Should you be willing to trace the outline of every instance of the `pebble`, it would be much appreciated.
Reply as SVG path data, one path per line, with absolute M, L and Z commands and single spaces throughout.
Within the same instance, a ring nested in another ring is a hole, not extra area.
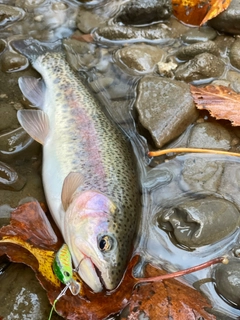
M 166 25 L 162 24 L 156 27 L 138 28 L 130 26 L 117 26 L 119 25 L 101 27 L 97 28 L 93 33 L 94 38 L 98 41 L 105 42 L 103 41 L 130 42 L 149 42 L 154 41 L 162 44 L 168 42 L 172 40 L 172 35 L 171 30 Z
M 26 69 L 29 65 L 29 63 L 28 59 L 24 56 L 20 54 L 8 51 L 5 51 L 2 57 L 1 62 L 1 67 L 2 71 L 7 72 L 11 72 L 18 71 Z
M 176 52 L 176 57 L 181 60 L 189 60 L 195 57 L 195 56 L 206 52 L 214 55 L 219 56 L 220 53 L 218 48 L 214 41 L 205 41 L 203 42 L 199 42 L 182 47 Z
M 169 18 L 172 12 L 172 6 L 170 0 L 141 0 L 137 1 L 130 1 L 123 5 L 120 12 L 116 17 L 116 21 L 128 25 L 142 25 L 150 23 L 155 22 Z
M 153 71 L 157 63 L 165 60 L 166 56 L 166 52 L 163 50 L 157 47 L 145 44 L 139 44 L 128 46 L 123 48 L 116 51 L 114 57 L 118 65 L 126 71 L 131 73 L 131 71 L 136 72 L 145 73 L 149 73 Z
M 231 64 L 235 67 L 235 68 L 240 69 L 240 38 L 237 38 L 233 44 L 230 49 L 230 53 L 229 55 Z
M 223 61 L 219 58 L 212 54 L 208 53 L 203 53 L 196 56 L 192 59 L 185 63 L 181 65 L 179 65 L 175 72 L 175 78 L 178 80 L 183 80 L 187 82 L 190 82 L 196 80 L 206 79 L 210 78 L 219 77 L 223 74 L 225 67 L 225 65 Z
M 207 41 L 215 39 L 217 37 L 217 33 L 213 28 L 206 26 L 202 27 L 198 27 L 192 28 L 190 29 L 181 36 L 182 41 L 187 44 L 191 44 L 193 43 Z
M 214 276 L 216 285 L 216 289 L 218 293 L 224 297 L 224 299 L 228 300 L 230 304 L 235 306 L 240 307 L 240 303 L 239 299 L 240 293 L 240 260 L 236 258 L 232 258 L 229 262 L 228 264 L 221 264 L 216 267 Z

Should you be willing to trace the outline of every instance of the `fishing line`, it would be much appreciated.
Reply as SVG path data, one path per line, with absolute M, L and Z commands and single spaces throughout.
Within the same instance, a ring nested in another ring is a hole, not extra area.
M 57 314 L 57 309 L 56 311 L 55 306 L 57 302 L 61 297 L 65 295 L 66 292 L 70 285 L 70 283 L 68 283 L 63 289 L 54 301 L 51 309 L 50 312 L 48 319 L 48 320 L 52 320 L 51 319 L 53 313 L 53 309 Z

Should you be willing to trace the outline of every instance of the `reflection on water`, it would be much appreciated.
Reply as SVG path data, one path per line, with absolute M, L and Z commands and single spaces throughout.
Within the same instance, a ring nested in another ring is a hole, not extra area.
M 142 217 L 135 252 L 140 254 L 146 259 L 170 271 L 186 268 L 225 254 L 233 255 L 232 251 L 239 243 L 239 212 L 240 208 L 239 191 L 239 158 L 204 155 L 187 155 L 169 159 L 160 158 L 151 162 L 146 155 L 148 148 L 145 139 L 137 134 L 135 122 L 137 118 L 133 107 L 136 97 L 136 87 L 140 76 L 125 74 L 115 62 L 113 57 L 119 42 L 104 42 L 104 44 L 88 43 L 65 39 L 64 46 L 67 58 L 74 70 L 88 81 L 94 93 L 102 102 L 114 120 L 130 138 L 139 162 L 140 176 L 142 187 Z M 9 88 L 1 81 L 0 102 L 5 99 L 9 104 L 18 102 L 23 109 L 29 102 L 23 101 L 19 91 L 12 97 L 11 82 L 16 86 L 19 75 L 37 75 L 31 68 L 26 69 L 26 60 L 11 47 L 11 40 L 33 37 L 43 41 L 53 41 L 70 36 L 77 26 L 79 30 L 88 32 L 98 26 L 105 26 L 107 20 L 111 20 L 120 9 L 120 2 L 104 2 L 95 8 L 93 3 L 79 6 L 79 1 L 18 0 L 16 1 L 0 1 L 1 10 L 5 11 L 5 18 L 0 19 L 1 35 L 0 43 L 1 57 L 1 73 L 9 83 Z M 0 203 L 16 206 L 16 200 L 31 195 L 40 200 L 44 199 L 40 178 L 41 160 L 41 151 L 23 129 L 11 126 L 0 134 L 0 160 L 4 162 L 0 166 L 1 180 L 13 181 L 9 173 L 21 171 L 27 178 L 27 185 L 21 184 L 21 193 L 0 190 Z M 224 272 L 208 270 L 199 271 L 185 278 L 192 284 L 196 284 L 199 280 L 207 280 L 200 287 L 209 297 L 216 309 L 233 316 L 240 315 L 240 311 L 225 303 L 217 293 L 211 280 L 214 274 L 217 285 Z M 89 25 L 81 20 L 83 13 L 91 18 L 95 9 L 96 15 Z M 23 301 L 24 292 L 23 288 L 14 307 L 17 311 Z M 19 74 L 11 73 L 6 79 L 6 73 L 14 69 Z M 127 116 L 122 122 L 122 112 Z M 171 44 L 165 43 L 166 48 L 171 48 Z M 234 263 L 238 268 L 238 261 L 236 257 Z M 144 132 L 137 122 L 137 128 Z M 29 300 L 35 300 L 33 293 Z M 33 312 L 39 312 L 37 305 Z M 222 294 L 222 286 L 217 290 Z M 127 109 L 133 111 L 131 116 Z M 234 300 L 231 295 L 228 300 Z

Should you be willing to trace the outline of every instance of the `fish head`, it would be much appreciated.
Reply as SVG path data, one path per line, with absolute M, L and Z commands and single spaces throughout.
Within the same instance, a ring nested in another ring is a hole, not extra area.
M 101 291 L 104 287 L 108 290 L 112 290 L 116 288 L 120 282 L 123 276 L 128 258 L 123 251 L 125 250 L 124 241 L 119 238 L 123 236 L 118 231 L 116 220 L 119 215 L 119 210 L 112 200 L 103 194 L 95 191 L 86 191 L 78 194 L 73 200 L 67 209 L 65 214 L 64 233 L 65 240 L 69 247 L 75 267 L 77 267 L 81 279 L 95 292 Z

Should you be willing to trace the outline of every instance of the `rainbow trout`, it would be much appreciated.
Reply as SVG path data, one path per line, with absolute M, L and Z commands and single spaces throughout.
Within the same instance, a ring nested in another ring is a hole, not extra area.
M 27 56 L 31 58 L 33 67 L 41 74 L 43 80 L 30 77 L 20 77 L 19 82 L 20 88 L 25 97 L 40 110 L 20 110 L 17 115 L 20 123 L 30 136 L 43 145 L 43 169 L 42 173 L 44 189 L 49 209 L 63 236 L 70 250 L 75 267 L 78 267 L 78 272 L 83 281 L 95 292 L 101 291 L 105 287 L 108 291 L 116 288 L 122 279 L 133 248 L 133 240 L 136 227 L 139 193 L 135 167 L 133 160 L 133 153 L 125 136 L 107 117 L 84 84 L 75 74 L 65 60 L 62 54 L 54 52 L 43 53 L 43 47 L 36 41 L 14 41 L 14 47 Z

